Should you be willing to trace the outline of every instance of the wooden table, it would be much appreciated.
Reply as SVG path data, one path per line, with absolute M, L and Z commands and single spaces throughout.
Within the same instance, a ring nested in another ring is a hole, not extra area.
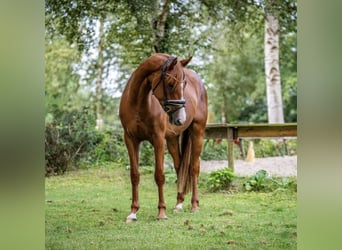
M 297 137 L 297 123 L 286 123 L 282 124 L 207 124 L 205 132 L 205 139 L 228 139 L 228 166 L 234 170 L 234 155 L 233 144 L 234 140 L 238 140 L 240 138 L 251 138 L 284 137 Z

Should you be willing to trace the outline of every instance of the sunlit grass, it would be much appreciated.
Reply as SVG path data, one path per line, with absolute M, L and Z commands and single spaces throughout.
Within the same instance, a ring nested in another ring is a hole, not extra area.
M 65 173 L 64 176 L 51 177 L 46 179 L 46 249 L 221 249 L 225 248 L 234 249 L 296 249 L 297 240 L 296 193 L 289 191 L 262 193 L 231 192 L 209 193 L 204 187 L 200 187 L 200 211 L 196 213 L 190 213 L 190 195 L 187 196 L 184 206 L 184 212 L 174 214 L 172 209 L 175 204 L 176 196 L 176 186 L 173 182 L 165 184 L 165 195 L 169 220 L 158 222 L 155 218 L 157 214 L 157 190 L 152 173 L 146 171 L 141 175 L 140 196 L 140 210 L 138 214 L 138 221 L 134 223 L 126 223 L 125 218 L 129 214 L 131 191 L 129 173 L 125 168 L 113 167 L 106 167 Z

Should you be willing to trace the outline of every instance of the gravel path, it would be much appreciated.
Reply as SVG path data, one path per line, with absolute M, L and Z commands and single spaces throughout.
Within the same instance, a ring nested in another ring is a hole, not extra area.
M 271 176 L 279 176 L 283 177 L 288 176 L 297 176 L 297 156 L 284 156 L 280 157 L 256 158 L 254 162 L 250 163 L 243 160 L 235 160 L 234 162 L 235 174 L 242 176 L 250 176 L 255 174 L 258 170 L 263 169 L 267 171 Z M 201 172 L 210 172 L 216 170 L 221 169 L 228 166 L 228 160 L 221 160 L 219 161 L 201 161 Z

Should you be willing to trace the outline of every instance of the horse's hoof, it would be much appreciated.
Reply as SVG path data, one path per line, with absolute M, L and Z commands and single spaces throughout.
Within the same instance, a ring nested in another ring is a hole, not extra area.
M 174 213 L 178 213 L 183 212 L 183 208 L 179 208 L 175 207 L 173 210 Z
M 126 219 L 126 223 L 128 223 L 137 221 L 137 218 L 136 213 L 131 213 Z
M 164 220 L 168 220 L 168 217 L 166 216 L 161 218 L 157 217 L 156 219 L 160 221 Z
M 199 208 L 195 208 L 197 209 L 191 209 L 190 213 L 195 213 L 199 212 Z
M 135 218 L 127 218 L 126 221 L 126 223 L 136 222 L 138 220 Z
M 177 213 L 178 212 L 182 212 L 183 210 L 183 208 L 182 203 L 180 203 L 176 205 L 173 211 Z
M 135 218 L 126 218 L 126 223 L 136 222 L 138 220 Z

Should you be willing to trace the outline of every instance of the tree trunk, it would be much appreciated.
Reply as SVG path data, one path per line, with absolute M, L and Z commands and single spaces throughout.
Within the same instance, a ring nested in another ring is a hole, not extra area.
M 154 49 L 156 53 L 161 52 L 166 52 L 163 49 L 162 43 L 164 39 L 165 35 L 165 31 L 167 16 L 168 16 L 170 0 L 163 0 L 163 2 L 161 12 L 154 20 L 152 24 L 153 36 L 153 43 Z
M 103 112 L 103 106 L 102 102 L 103 92 L 102 86 L 103 78 L 103 62 L 104 64 L 103 56 L 104 36 L 104 21 L 101 17 L 100 19 L 99 28 L 99 35 L 98 50 L 97 69 L 96 90 L 96 129 L 102 130 L 103 126 L 103 120 L 102 116 Z
M 223 100 L 221 104 L 221 123 L 223 123 L 223 124 L 227 122 L 226 113 L 226 109 L 225 100 L 224 98 L 226 97 L 223 97 Z
M 265 46 L 265 63 L 266 85 L 267 96 L 268 118 L 268 123 L 284 123 L 283 106 L 282 101 L 281 82 L 279 66 L 279 25 L 278 18 L 271 14 L 266 14 L 265 23 Z

